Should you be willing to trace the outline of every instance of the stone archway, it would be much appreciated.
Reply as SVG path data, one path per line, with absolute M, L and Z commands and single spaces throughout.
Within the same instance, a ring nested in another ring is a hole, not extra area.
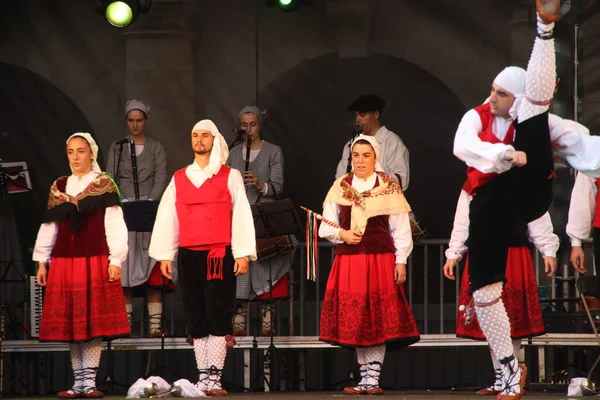
M 260 104 L 268 110 L 268 118 L 265 123 L 265 138 L 282 146 L 285 159 L 286 195 L 292 198 L 296 205 L 304 205 L 320 211 L 325 194 L 333 181 L 336 167 L 340 159 L 344 143 L 351 137 L 350 116 L 345 107 L 361 93 L 379 93 L 387 102 L 382 119 L 386 126 L 400 135 L 411 153 L 411 178 L 407 198 L 432 237 L 448 237 L 451 229 L 453 213 L 460 188 L 464 180 L 465 166 L 452 155 L 452 144 L 456 127 L 465 109 L 456 95 L 440 81 L 425 71 L 405 61 L 382 55 L 373 54 L 368 58 L 340 59 L 333 53 L 300 64 L 283 75 L 261 92 Z

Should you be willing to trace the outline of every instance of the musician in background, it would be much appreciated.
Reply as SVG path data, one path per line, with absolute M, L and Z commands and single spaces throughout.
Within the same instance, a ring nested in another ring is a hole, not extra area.
M 107 164 L 107 171 L 113 176 L 119 187 L 123 201 L 150 200 L 159 201 L 167 185 L 167 161 L 165 149 L 160 142 L 145 134 L 150 107 L 141 101 L 131 100 L 125 104 L 125 113 L 128 132 L 128 137 L 111 144 L 108 154 Z M 163 306 L 162 287 L 164 281 L 160 272 L 160 264 L 149 256 L 148 248 L 152 232 L 141 232 L 129 231 L 129 255 L 122 267 L 122 284 L 125 296 L 126 307 L 129 318 L 130 325 L 132 320 L 132 301 L 133 295 L 140 296 L 146 295 L 149 320 L 148 334 L 157 337 L 162 334 L 161 325 L 162 310 Z M 136 153 L 132 158 L 131 141 L 133 142 Z M 169 291 L 174 287 L 169 281 Z
M 226 164 L 232 168 L 239 170 L 244 177 L 247 195 L 250 204 L 275 201 L 282 194 L 284 182 L 284 163 L 282 151 L 280 147 L 263 139 L 261 134 L 263 113 L 257 106 L 246 106 L 239 113 L 240 130 L 247 131 L 238 145 L 234 145 L 231 149 Z M 289 283 L 288 274 L 293 258 L 293 251 L 285 253 L 272 256 L 268 259 L 251 262 L 248 273 L 238 276 L 236 294 L 238 301 L 234 318 L 234 336 L 242 336 L 246 334 L 247 313 L 249 300 L 263 301 L 269 300 L 269 267 L 271 271 L 273 289 L 272 294 L 273 298 L 289 297 Z M 262 304 L 262 325 L 261 334 L 265 336 L 269 335 L 273 329 L 271 325 L 271 313 L 275 311 L 270 308 L 270 304 L 266 302 Z M 250 155 L 247 159 L 248 139 L 250 143 Z
M 74 133 L 67 141 L 66 150 L 72 174 L 58 178 L 51 187 L 44 221 L 39 230 L 33 253 L 33 260 L 38 262 L 37 283 L 41 286 L 46 286 L 39 336 L 40 341 L 68 342 L 75 381 L 72 389 L 58 393 L 58 398 L 64 399 L 85 398 L 101 398 L 104 394 L 96 389 L 96 377 L 102 350 L 102 340 L 129 335 L 129 329 L 122 291 L 120 286 L 121 266 L 128 253 L 127 230 L 121 207 L 118 190 L 110 177 L 101 171 L 97 161 L 98 147 L 89 133 Z
M 346 110 L 354 112 L 355 120 L 355 136 L 359 133 L 370 136 L 374 136 L 376 138 L 381 150 L 381 155 L 378 161 L 382 167 L 385 173 L 389 175 L 397 181 L 401 186 L 403 191 L 407 190 L 409 183 L 409 152 L 403 142 L 398 135 L 391 131 L 381 124 L 381 117 L 385 103 L 384 99 L 377 95 L 362 95 L 353 102 Z M 338 165 L 336 173 L 336 179 L 351 171 L 350 154 L 350 146 L 352 139 L 344 146 L 342 157 Z

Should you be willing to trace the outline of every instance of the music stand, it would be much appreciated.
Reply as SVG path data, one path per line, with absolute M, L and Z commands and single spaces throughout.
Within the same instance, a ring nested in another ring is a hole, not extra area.
M 255 203 L 250 206 L 252 211 L 255 227 L 255 235 L 257 239 L 288 235 L 301 232 L 300 221 L 291 200 L 288 198 L 272 202 Z M 277 355 L 281 363 L 287 371 L 287 366 L 283 363 L 274 343 L 274 323 L 273 300 L 272 294 L 273 286 L 271 262 L 270 257 L 279 254 L 284 249 L 280 247 L 268 258 L 269 262 L 269 306 L 271 310 L 270 316 L 270 320 L 271 327 L 269 336 L 270 338 L 269 346 L 264 356 L 264 369 L 269 369 L 269 378 L 265 373 L 264 380 L 270 390 L 272 389 L 271 378 L 273 376 L 274 366 L 273 354 Z
M 128 231 L 139 232 L 152 232 L 159 204 L 159 201 L 147 200 L 137 200 L 139 201 L 124 202 L 123 205 L 124 216 Z M 164 309 L 161 315 L 161 343 L 159 361 L 158 365 L 146 374 L 145 379 L 153 375 L 159 370 L 163 376 L 165 370 L 169 371 L 176 377 L 181 377 L 175 371 L 165 364 L 164 360 L 165 340 L 165 332 L 162 327 L 166 326 L 165 319 L 165 313 Z M 165 290 L 166 282 L 164 282 L 165 278 L 163 277 L 162 293 L 163 303 L 166 295 Z
M 122 206 L 126 224 L 129 231 L 142 232 L 152 232 L 159 204 L 159 201 L 147 200 L 138 200 L 140 201 L 123 202 Z

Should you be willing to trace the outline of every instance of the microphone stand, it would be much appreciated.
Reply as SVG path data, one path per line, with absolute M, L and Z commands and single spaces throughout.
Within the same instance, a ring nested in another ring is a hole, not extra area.
M 134 191 L 135 200 L 137 201 L 140 200 L 139 191 L 138 173 L 137 166 L 137 159 L 135 147 L 135 143 L 132 139 L 129 143 L 131 156 L 132 168 L 133 177 Z
M 119 185 L 119 174 L 118 169 L 120 166 L 121 159 L 123 150 L 123 146 L 124 142 L 120 141 L 118 143 L 119 148 L 118 155 L 115 161 L 116 165 L 114 165 L 114 175 L 116 175 L 112 178 L 114 179 L 117 186 Z

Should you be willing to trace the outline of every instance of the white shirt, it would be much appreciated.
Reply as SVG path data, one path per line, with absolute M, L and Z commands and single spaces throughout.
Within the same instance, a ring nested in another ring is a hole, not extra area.
M 568 217 L 568 222 L 566 226 L 566 231 L 571 240 L 571 246 L 582 246 L 582 241 L 590 239 L 591 235 L 592 224 L 595 216 L 597 195 L 597 186 L 593 178 L 578 172 L 571 195 Z
M 256 260 L 256 247 L 254 223 L 250 206 L 246 196 L 243 179 L 239 171 L 231 168 L 227 184 L 232 200 L 232 228 L 231 247 L 234 258 L 247 257 L 251 260 Z M 179 222 L 176 207 L 176 187 L 174 178 L 172 178 L 163 195 L 159 206 L 149 248 L 149 256 L 157 260 L 169 260 L 174 261 L 179 247 Z M 198 188 L 209 178 L 208 167 L 203 169 L 195 162 L 186 168 L 185 173 L 195 187 Z
M 469 232 L 469 207 L 472 197 L 466 191 L 461 190 L 456 210 L 453 228 L 448 248 L 445 253 L 447 259 L 455 259 L 460 260 L 467 249 L 465 244 L 468 238 Z M 547 211 L 543 216 L 527 225 L 528 237 L 544 257 L 556 257 L 556 253 L 559 247 L 559 237 L 553 233 L 553 227 L 550 216 Z
M 578 170 L 591 176 L 600 177 L 600 136 L 590 136 L 587 128 L 577 122 L 561 118 L 549 113 L 549 124 L 551 140 L 554 146 L 554 155 L 566 160 L 569 165 Z M 511 168 L 512 164 L 504 159 L 504 155 L 507 150 L 515 150 L 513 146 L 500 143 L 491 143 L 482 141 L 478 135 L 483 130 L 479 114 L 473 108 L 463 116 L 456 133 L 454 144 L 454 154 L 468 165 L 484 173 L 494 172 L 499 173 L 505 172 Z M 503 139 L 513 119 L 493 116 L 493 132 L 499 139 Z
M 380 151 L 379 162 L 386 174 L 397 180 L 396 174 L 399 175 L 402 181 L 402 188 L 405 192 L 409 185 L 410 174 L 409 171 L 409 152 L 403 142 L 398 135 L 389 130 L 384 125 L 376 132 L 375 136 L 380 147 Z M 346 174 L 349 155 L 349 147 L 352 141 L 348 141 L 344 147 L 342 157 L 338 165 L 336 173 L 336 179 Z
M 395 256 L 395 260 L 396 264 L 406 264 L 407 259 L 411 252 L 413 247 L 412 234 L 410 224 L 409 213 L 401 213 L 397 214 L 389 215 L 389 226 L 391 235 L 396 249 Z M 340 244 L 344 242 L 339 235 L 341 229 L 333 227 L 325 223 L 320 223 L 319 236 L 336 244 Z M 352 186 L 360 193 L 373 188 L 375 184 L 377 174 L 374 173 L 364 180 L 354 176 L 352 180 Z M 324 205 L 323 216 L 330 221 L 339 225 L 339 205 L 333 202 L 326 202 Z
M 126 258 L 128 253 L 128 234 L 127 227 L 125 223 L 122 210 L 120 206 L 112 206 L 106 208 L 105 212 L 104 223 L 106 238 L 109 250 L 109 263 L 119 267 Z M 58 232 L 58 222 L 50 222 L 42 224 L 39 230 L 33 253 L 33 260 L 39 262 L 47 263 L 50 259 L 51 253 L 55 243 Z M 74 175 L 68 176 L 66 187 L 66 193 L 72 196 L 76 196 L 84 190 L 99 174 L 93 171 L 80 178 Z

